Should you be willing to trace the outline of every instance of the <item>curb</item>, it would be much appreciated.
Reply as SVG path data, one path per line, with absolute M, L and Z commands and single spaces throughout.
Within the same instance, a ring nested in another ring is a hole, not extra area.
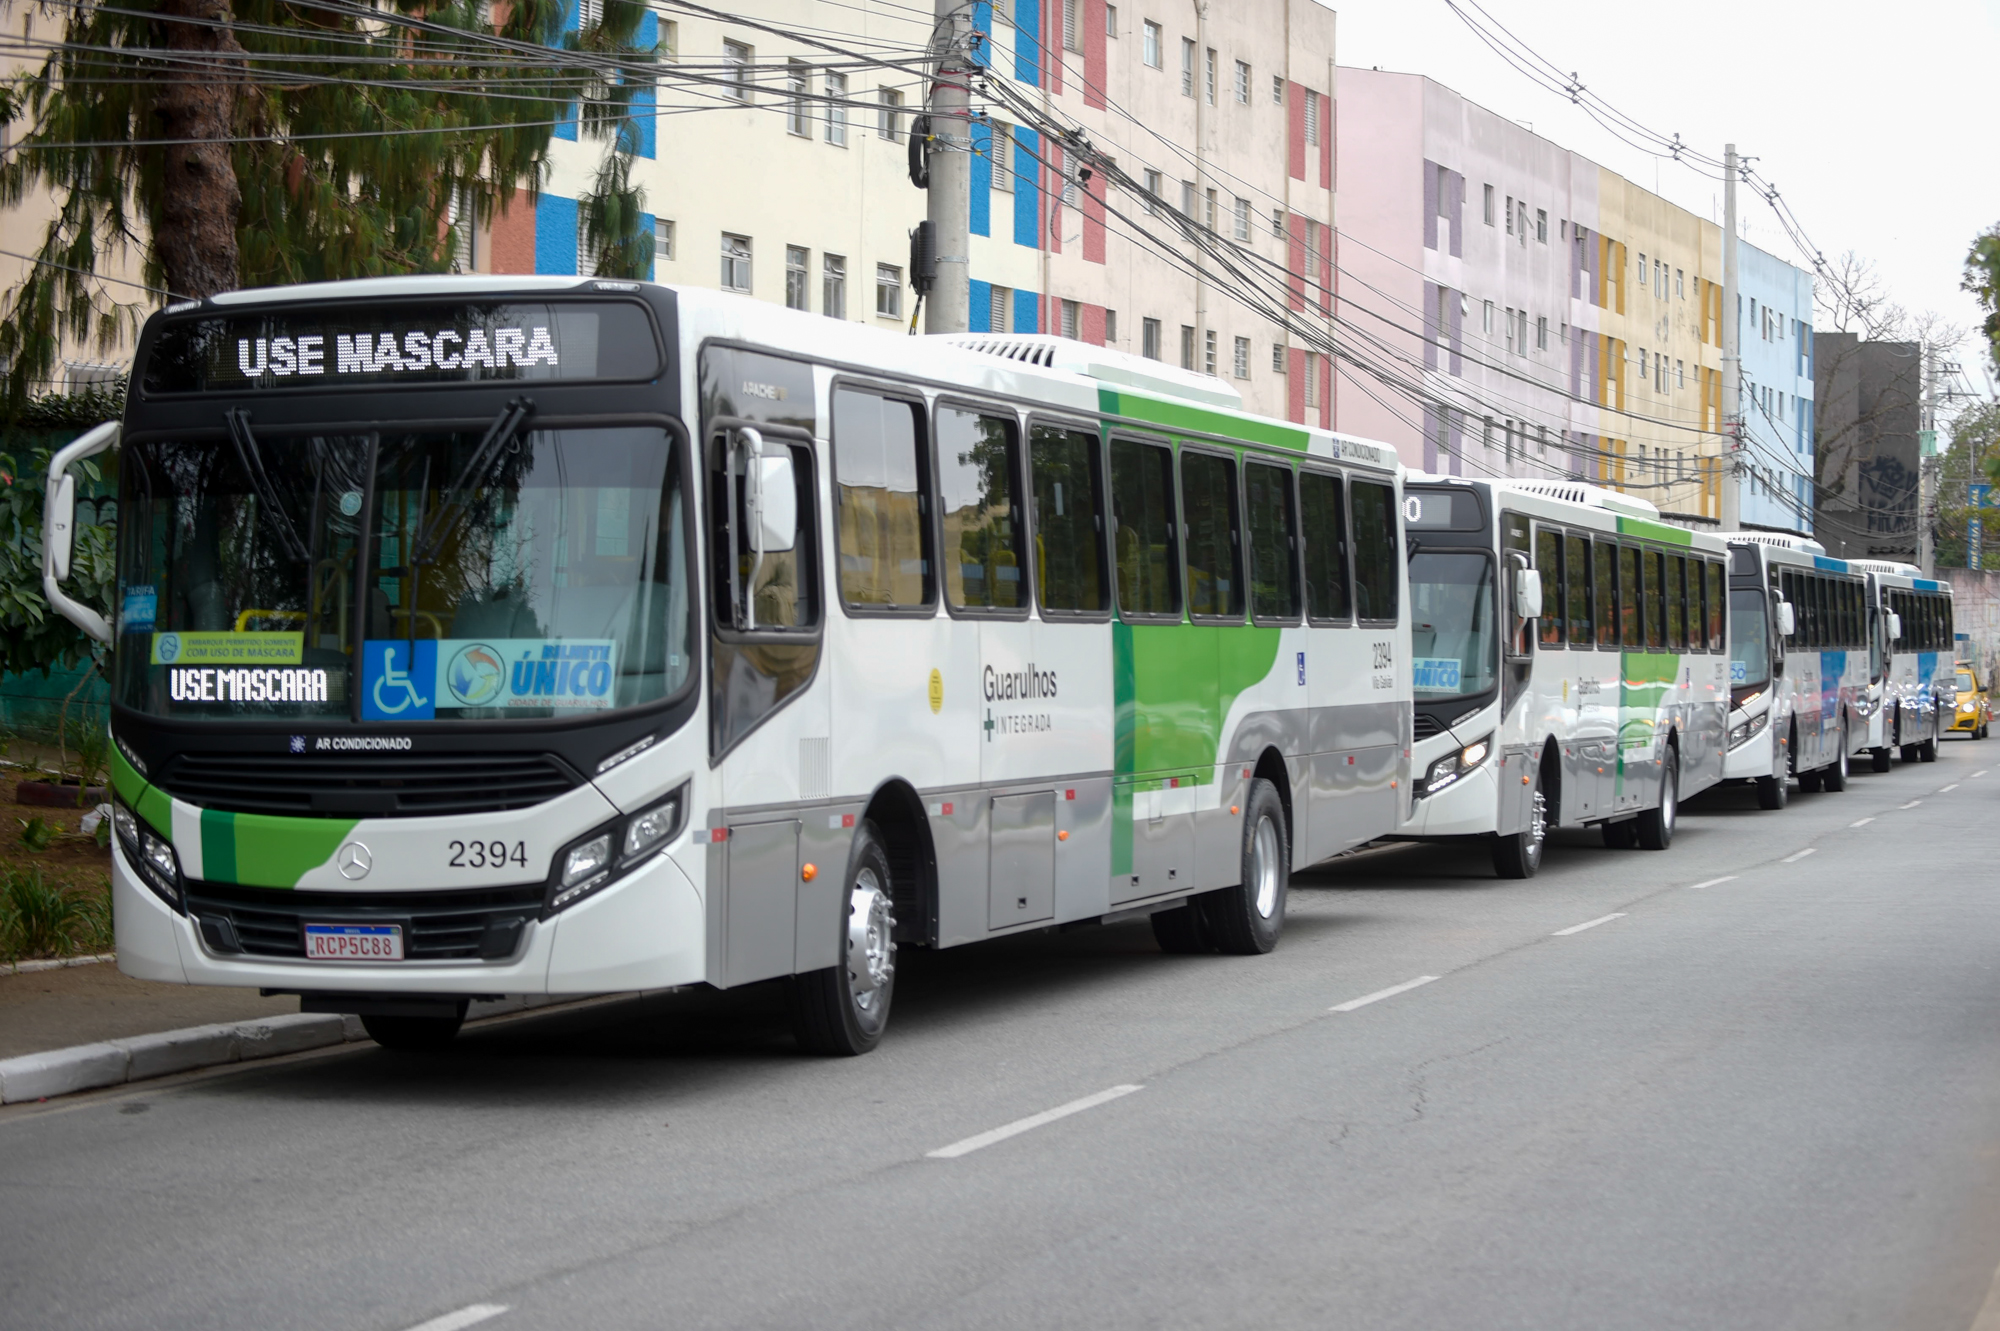
M 115 953 L 107 953 L 38 960 L 32 960 L 6 963 L 0 966 L 0 974 L 26 974 L 108 962 L 116 959 Z
M 234 1023 L 207 1025 L 22 1055 L 0 1061 L 0 1105 L 39 1100 L 236 1062 L 247 1062 L 369 1039 L 358 1016 L 302 1013 L 275 1016 Z M 527 996 L 472 1003 L 467 1020 L 497 1016 L 571 1000 L 542 996 Z

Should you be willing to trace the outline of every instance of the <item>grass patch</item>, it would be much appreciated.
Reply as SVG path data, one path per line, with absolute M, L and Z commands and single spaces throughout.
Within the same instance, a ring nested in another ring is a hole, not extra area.
M 109 895 L 104 889 L 81 888 L 66 882 L 51 881 L 40 866 L 0 868 L 0 959 L 13 960 L 30 957 L 58 957 L 111 952 L 114 938 Z

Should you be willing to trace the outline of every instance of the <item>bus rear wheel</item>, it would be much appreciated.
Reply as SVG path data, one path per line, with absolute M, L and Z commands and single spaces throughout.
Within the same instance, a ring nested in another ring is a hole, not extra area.
M 1497 876 L 1510 879 L 1525 879 L 1533 877 L 1538 870 L 1546 842 L 1547 826 L 1547 803 L 1539 773 L 1535 778 L 1530 800 L 1528 825 L 1512 834 L 1497 834 L 1492 846 L 1492 859 Z
M 1633 820 L 1628 819 L 1620 821 L 1604 823 L 1600 825 L 1602 839 L 1605 846 L 1611 849 L 1632 849 L 1637 843 L 1636 827 Z
M 456 1016 L 416 1016 L 362 1015 L 361 1020 L 369 1037 L 384 1048 L 405 1052 L 437 1052 L 451 1046 L 465 1019 L 462 1011 Z
M 869 820 L 858 832 L 850 859 L 839 946 L 844 963 L 791 978 L 789 995 L 795 1038 L 805 1052 L 833 1056 L 852 1056 L 869 1052 L 880 1042 L 888 1021 L 894 986 L 895 956 L 892 873 L 876 824 Z
M 1205 933 L 1217 950 L 1225 954 L 1258 955 L 1272 951 L 1282 931 L 1289 884 L 1289 847 L 1281 802 L 1272 783 L 1260 778 L 1251 781 L 1244 802 L 1244 829 L 1238 885 L 1203 894 L 1192 903 L 1200 912 Z
M 1871 770 L 1876 773 L 1887 773 L 1891 767 L 1891 750 L 1887 745 L 1870 749 Z
M 1634 821 L 1638 845 L 1649 852 L 1669 849 L 1677 822 L 1678 800 L 1678 755 L 1676 747 L 1669 745 L 1662 775 L 1660 797 L 1657 805 L 1640 813 Z

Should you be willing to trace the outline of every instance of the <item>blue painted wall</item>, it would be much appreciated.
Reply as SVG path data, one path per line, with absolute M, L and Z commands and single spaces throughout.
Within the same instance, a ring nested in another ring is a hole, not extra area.
M 978 235 L 990 235 L 991 187 L 992 172 L 991 151 L 992 128 L 988 122 L 973 122 L 970 135 L 974 153 L 970 166 L 969 201 L 969 232 Z
M 1039 75 L 1042 57 L 1039 36 L 1041 29 L 1041 0 L 1016 0 L 1015 9 L 1016 33 L 1015 78 L 1033 86 L 1039 86 Z
M 536 274 L 541 275 L 573 275 L 577 273 L 578 257 L 577 239 L 578 207 L 575 200 L 544 194 L 538 198 L 536 205 Z
M 1039 333 L 1039 293 L 1017 289 L 1015 293 L 1014 326 L 1012 331 L 1022 333 Z
M 1015 243 L 1033 248 L 1038 246 L 1038 221 L 1041 199 L 1042 166 L 1039 160 L 1040 138 L 1036 131 L 1018 126 L 1014 129 L 1015 185 L 1013 231 Z
M 968 332 L 990 332 L 991 283 L 971 278 L 969 286 Z

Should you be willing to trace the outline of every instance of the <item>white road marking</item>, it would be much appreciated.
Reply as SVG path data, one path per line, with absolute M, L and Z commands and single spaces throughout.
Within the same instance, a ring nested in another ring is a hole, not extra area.
M 1349 1012 L 1385 999 L 1398 995 L 1434 981 L 1440 977 L 1425 975 L 1407 982 L 1374 992 L 1329 1008 L 1329 1012 Z
M 1987 774 L 1988 769 L 1983 769 L 1973 773 L 1971 776 L 1975 778 L 1982 777 Z
M 1951 783 L 1939 789 L 1936 793 L 1940 794 L 1947 793 L 1957 788 L 1960 783 Z
M 1690 890 L 1699 890 L 1735 880 L 1739 876 L 1733 875 L 1726 875 L 1690 885 Z
M 1916 807 L 1922 803 L 1922 800 L 1913 800 L 1898 807 L 1902 809 L 1908 809 Z
M 1867 816 L 1848 825 L 1851 827 L 1860 827 L 1875 821 L 1875 816 Z
M 1617 912 L 1557 931 L 1552 936 L 1558 937 L 1572 935 L 1615 920 L 1626 916 L 1626 912 Z
M 927 1153 L 930 1158 L 956 1158 L 1071 1115 L 1093 1108 L 1142 1089 L 1141 1085 L 1124 1084 L 1114 1087 L 964 1139 Z
M 408 1331 L 460 1331 L 508 1311 L 508 1305 L 474 1304 L 429 1320 L 408 1329 Z
M 1796 862 L 1814 853 L 1817 848 L 1809 847 L 1782 858 L 1780 863 L 1791 863 Z

